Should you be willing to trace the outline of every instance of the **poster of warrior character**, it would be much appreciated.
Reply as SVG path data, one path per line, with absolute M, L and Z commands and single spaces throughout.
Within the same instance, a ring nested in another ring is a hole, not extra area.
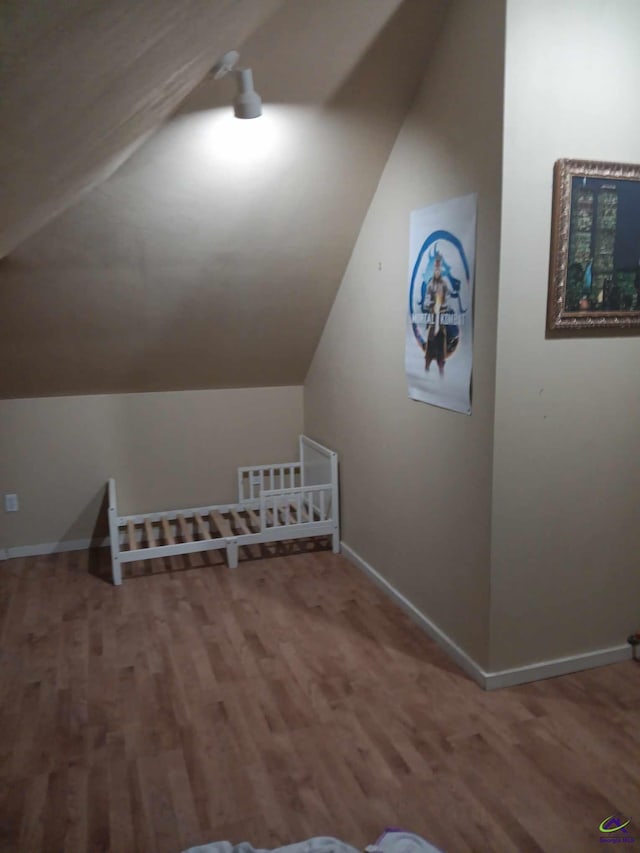
M 406 338 L 405 363 L 410 398 L 461 413 L 471 414 L 471 397 L 473 305 L 477 196 L 472 194 L 412 211 L 410 219 L 409 297 Z

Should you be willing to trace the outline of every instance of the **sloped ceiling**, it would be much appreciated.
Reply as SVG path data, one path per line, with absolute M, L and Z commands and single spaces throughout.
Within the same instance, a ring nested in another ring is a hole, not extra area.
M 396 135 L 422 77 L 445 10 L 445 0 L 143 0 L 61 0 L 57 3 L 11 0 L 2 7 L 3 54 L 0 159 L 0 245 L 5 256 L 0 262 L 0 397 L 293 384 L 302 383 L 364 215 Z M 250 122 L 233 119 L 229 105 L 235 91 L 232 79 L 215 80 L 206 72 L 223 52 L 239 48 L 243 64 L 250 65 L 265 105 L 263 117 Z
M 1 107 L 0 172 L 0 258 L 50 218 L 76 200 L 78 193 L 108 176 L 120 162 L 184 100 L 229 45 L 243 40 L 282 5 L 282 0 L 137 0 L 4 0 L 0 5 Z

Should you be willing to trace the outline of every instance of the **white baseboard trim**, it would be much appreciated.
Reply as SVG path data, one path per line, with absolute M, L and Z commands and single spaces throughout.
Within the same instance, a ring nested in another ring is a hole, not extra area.
M 486 679 L 487 675 L 482 668 L 445 633 L 413 604 L 376 570 L 349 546 L 341 541 L 341 550 L 345 557 L 357 567 L 363 571 L 380 587 L 389 594 L 432 639 L 445 649 L 460 667 L 475 681 L 482 687 L 486 687 Z
M 632 658 L 632 651 L 630 645 L 623 645 L 531 664 L 520 667 L 488 673 L 486 688 L 491 690 L 564 675 L 602 666 L 625 661 Z
M 346 543 L 341 542 L 341 550 L 345 557 L 357 567 L 366 573 L 375 583 L 389 594 L 430 637 L 447 651 L 454 661 L 475 681 L 486 690 L 492 690 L 549 678 L 632 659 L 632 651 L 628 644 L 550 660 L 494 672 L 487 672 L 433 622 L 407 599 L 398 590 Z
M 12 547 L 5 549 L 6 556 L 5 559 L 9 559 L 22 557 L 41 556 L 53 554 L 87 549 L 91 547 L 105 547 L 109 545 L 109 538 L 95 539 L 66 540 L 58 542 Z

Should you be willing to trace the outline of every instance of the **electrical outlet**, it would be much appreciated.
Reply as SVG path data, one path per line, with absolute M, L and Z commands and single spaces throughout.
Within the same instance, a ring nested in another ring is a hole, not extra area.
M 4 500 L 5 512 L 17 512 L 19 509 L 19 505 L 18 498 L 17 494 L 4 494 Z

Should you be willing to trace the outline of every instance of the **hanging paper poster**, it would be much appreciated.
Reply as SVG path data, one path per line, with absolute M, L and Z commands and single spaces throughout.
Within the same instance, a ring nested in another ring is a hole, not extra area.
M 473 194 L 412 211 L 410 221 L 409 301 L 408 307 L 405 362 L 410 398 L 462 413 L 471 414 L 473 277 L 474 273 L 477 195 Z

